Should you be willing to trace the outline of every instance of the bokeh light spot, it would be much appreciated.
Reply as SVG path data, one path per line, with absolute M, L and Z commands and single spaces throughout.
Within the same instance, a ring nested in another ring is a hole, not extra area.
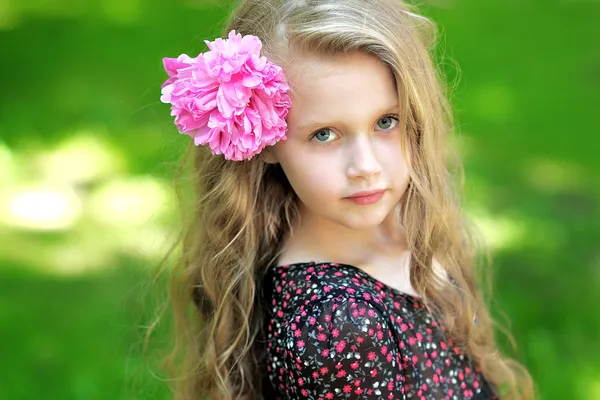
M 5 224 L 24 229 L 41 230 L 63 230 L 72 227 L 80 217 L 82 209 L 81 201 L 72 188 L 33 186 L 31 187 L 17 187 L 0 194 L 0 221 Z

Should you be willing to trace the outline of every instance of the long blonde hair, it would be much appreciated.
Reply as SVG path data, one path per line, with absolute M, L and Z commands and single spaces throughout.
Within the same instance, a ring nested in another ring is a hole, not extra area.
M 461 177 L 462 171 L 447 142 L 453 122 L 442 80 L 430 54 L 436 41 L 435 25 L 398 0 L 241 0 L 234 11 L 225 30 L 258 36 L 263 43 L 263 54 L 285 68 L 302 50 L 327 57 L 359 52 L 374 55 L 389 67 L 395 77 L 401 105 L 401 125 L 405 131 L 403 147 L 410 155 L 410 183 L 400 205 L 402 222 L 412 256 L 410 267 L 412 285 L 425 301 L 439 309 L 448 334 L 480 365 L 483 375 L 508 398 L 533 398 L 532 381 L 525 368 L 500 353 L 494 338 L 494 328 L 476 277 L 477 245 L 461 210 L 455 176 Z M 182 210 L 192 210 L 191 215 L 185 215 L 185 228 L 181 234 L 182 256 L 172 274 L 170 292 L 176 331 L 175 347 L 168 359 L 175 375 L 173 388 L 176 400 L 260 398 L 262 352 L 254 345 L 260 341 L 264 305 L 260 301 L 261 279 L 265 271 L 277 258 L 283 245 L 282 240 L 295 224 L 298 217 L 298 200 L 279 166 L 265 163 L 258 157 L 242 162 L 227 161 L 205 149 L 191 146 L 183 166 L 191 166 L 191 193 L 180 196 Z M 433 267 L 434 258 L 452 281 L 441 280 Z

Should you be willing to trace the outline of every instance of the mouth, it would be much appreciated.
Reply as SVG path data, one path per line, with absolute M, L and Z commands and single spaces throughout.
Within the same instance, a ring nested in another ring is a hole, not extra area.
M 379 201 L 384 194 L 386 190 L 371 190 L 365 191 L 357 192 L 351 195 L 343 198 L 353 202 L 358 205 L 366 205 L 373 204 Z

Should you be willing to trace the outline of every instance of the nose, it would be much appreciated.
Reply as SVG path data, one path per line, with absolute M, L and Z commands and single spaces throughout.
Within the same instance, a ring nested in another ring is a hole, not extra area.
M 350 159 L 347 170 L 347 176 L 351 179 L 364 179 L 369 178 L 381 172 L 381 166 L 377 158 L 376 152 L 374 150 L 370 139 L 367 135 L 366 137 L 359 137 L 354 141 L 350 150 Z

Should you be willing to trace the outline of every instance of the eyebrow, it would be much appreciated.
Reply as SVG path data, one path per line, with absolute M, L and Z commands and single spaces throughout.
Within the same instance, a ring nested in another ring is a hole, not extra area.
M 339 121 L 312 121 L 310 120 L 298 126 L 297 129 L 299 131 L 311 131 L 321 127 L 332 126 L 339 125 Z M 399 105 L 395 105 L 386 109 L 385 109 L 376 115 L 382 116 L 393 113 L 399 113 L 400 109 Z

